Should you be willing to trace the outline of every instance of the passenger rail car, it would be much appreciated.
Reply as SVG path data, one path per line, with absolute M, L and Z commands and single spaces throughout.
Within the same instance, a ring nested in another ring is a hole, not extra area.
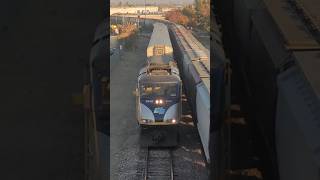
M 147 57 L 155 56 L 159 56 L 163 55 L 172 56 L 173 52 L 173 49 L 169 35 L 168 29 L 166 25 L 162 23 L 154 23 L 153 26 L 154 26 L 150 41 L 149 42 L 147 49 Z
M 138 123 L 143 127 L 165 125 L 176 125 L 179 123 L 181 116 L 181 81 L 179 76 L 179 72 L 175 62 L 172 61 L 171 57 L 165 56 L 152 56 L 148 61 L 146 66 L 141 69 L 139 73 L 136 92 L 137 92 L 136 104 L 137 116 Z
M 177 59 L 185 90 L 190 105 L 192 109 L 194 121 L 198 129 L 201 140 L 207 161 L 210 162 L 209 149 L 210 120 L 210 60 L 209 51 L 187 30 L 183 26 L 175 24 L 170 25 L 170 31 L 172 38 L 174 46 L 174 54 Z

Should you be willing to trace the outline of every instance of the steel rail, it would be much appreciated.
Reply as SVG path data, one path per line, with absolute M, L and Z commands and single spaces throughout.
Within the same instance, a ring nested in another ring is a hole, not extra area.
M 149 155 L 150 157 L 150 151 L 152 151 L 152 148 L 148 147 L 147 146 L 147 150 L 145 158 L 145 164 L 146 162 L 143 175 L 143 180 L 147 180 L 150 179 L 149 176 L 149 166 L 151 157 L 150 159 Z M 169 151 L 169 155 L 170 167 L 170 180 L 174 180 L 174 174 L 175 176 L 174 172 L 173 159 L 173 154 L 172 149 L 167 149 L 163 151 Z

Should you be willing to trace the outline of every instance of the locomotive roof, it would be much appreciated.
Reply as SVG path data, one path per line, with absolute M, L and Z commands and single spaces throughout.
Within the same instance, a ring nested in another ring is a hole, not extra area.
M 154 23 L 153 26 L 154 26 L 152 36 L 151 34 L 151 38 L 149 42 L 148 47 L 160 45 L 163 46 L 163 45 L 166 46 L 172 47 L 171 41 L 169 36 L 168 29 L 166 25 L 162 23 Z
M 161 56 L 153 56 L 148 59 L 149 63 L 152 64 L 158 64 L 160 65 L 169 64 L 170 61 L 173 61 L 172 56 L 168 56 L 165 55 Z
M 177 76 L 173 75 L 167 75 L 165 76 L 142 76 L 139 81 L 141 83 L 165 83 L 180 82 L 180 80 Z

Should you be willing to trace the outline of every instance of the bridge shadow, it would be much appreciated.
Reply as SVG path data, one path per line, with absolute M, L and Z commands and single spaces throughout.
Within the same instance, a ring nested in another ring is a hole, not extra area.
M 183 125 L 190 126 L 194 126 L 193 118 L 192 115 L 192 111 L 189 104 L 187 99 L 186 94 L 183 93 L 182 96 L 182 116 L 180 121 L 180 125 L 185 126 Z

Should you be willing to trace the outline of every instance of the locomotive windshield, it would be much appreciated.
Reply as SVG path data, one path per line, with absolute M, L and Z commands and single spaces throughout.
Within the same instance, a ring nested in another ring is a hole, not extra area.
M 178 84 L 174 83 L 161 83 L 153 84 L 149 83 L 151 84 L 141 84 L 140 89 L 140 95 L 143 96 L 147 97 L 150 96 L 150 97 L 157 96 L 176 97 L 180 94 L 178 94 L 179 91 Z

